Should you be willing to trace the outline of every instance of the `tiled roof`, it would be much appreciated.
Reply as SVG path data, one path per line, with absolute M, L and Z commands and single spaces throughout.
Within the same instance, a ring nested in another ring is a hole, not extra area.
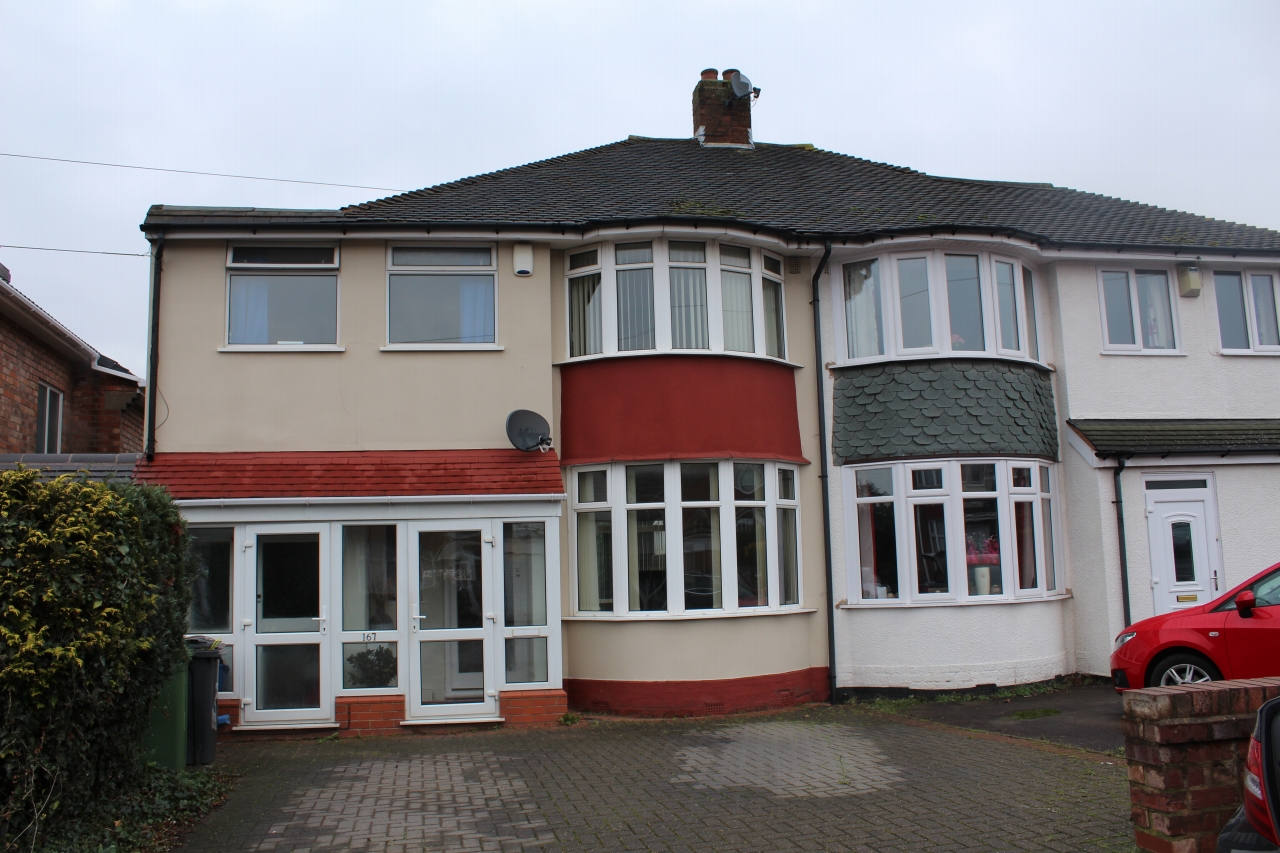
M 835 369 L 833 412 L 833 454 L 838 464 L 851 464 L 876 460 L 985 455 L 1057 457 L 1058 442 L 1052 388 L 1047 372 L 1032 365 L 1000 360 L 948 359 L 879 364 Z
M 77 475 L 86 474 L 88 479 L 97 481 L 109 479 L 126 480 L 132 477 L 139 454 L 126 453 L 122 454 L 0 454 L 0 470 L 11 470 L 21 467 L 40 469 L 44 478 L 49 479 L 65 474 Z
M 445 451 L 275 452 L 237 453 L 157 453 L 151 462 L 140 461 L 135 475 L 138 481 L 165 485 L 177 499 L 320 497 L 457 496 L 519 494 L 561 494 L 563 490 L 557 453 L 485 450 Z
M 1017 235 L 1045 245 L 1280 252 L 1280 233 L 1049 185 L 984 181 L 939 177 L 805 146 L 758 144 L 752 149 L 703 147 L 695 139 L 631 139 L 333 211 L 152 207 L 143 228 L 249 224 L 375 226 L 402 224 L 513 226 L 560 229 L 644 220 L 726 222 L 804 237 L 827 235 L 855 239 L 902 233 L 992 232 Z
M 1066 422 L 1079 433 L 1099 456 L 1203 454 L 1254 453 L 1280 453 L 1280 419 L 1070 419 Z

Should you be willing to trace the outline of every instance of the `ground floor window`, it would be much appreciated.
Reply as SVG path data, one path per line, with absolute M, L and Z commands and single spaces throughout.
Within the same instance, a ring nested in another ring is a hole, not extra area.
M 1056 552 L 1056 471 L 1048 461 L 1008 459 L 963 459 L 902 462 L 847 466 L 843 477 L 849 602 L 881 604 L 1035 599 L 1062 592 Z
M 578 468 L 571 471 L 574 562 L 576 569 L 576 610 L 580 615 L 717 614 L 795 606 L 800 603 L 799 507 L 797 497 L 797 468 L 778 463 L 742 460 L 701 460 L 672 462 L 636 462 Z
M 497 695 L 504 689 L 560 686 L 559 586 L 557 573 L 559 520 L 553 515 L 527 518 L 379 518 L 375 516 L 328 522 L 191 524 L 191 549 L 200 568 L 193 581 L 188 633 L 213 638 L 223 655 L 218 693 L 240 700 L 242 724 L 308 724 L 332 720 L 338 695 L 404 693 L 407 719 L 478 717 L 498 714 Z

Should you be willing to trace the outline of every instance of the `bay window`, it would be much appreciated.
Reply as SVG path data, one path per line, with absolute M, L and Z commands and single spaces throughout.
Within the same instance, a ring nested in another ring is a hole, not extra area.
M 845 363 L 892 358 L 982 354 L 1040 361 L 1032 272 L 1012 259 L 981 252 L 967 254 L 927 251 L 867 258 L 843 264 L 843 275 L 835 298 L 843 300 L 844 310 L 836 314 L 837 336 Z
M 492 348 L 496 343 L 496 254 L 493 246 L 394 246 L 390 248 L 387 294 L 387 349 L 449 349 Z
M 568 327 L 569 358 L 639 352 L 674 351 L 748 354 L 782 359 L 786 356 L 784 293 L 781 260 L 745 246 L 706 240 L 657 239 L 600 245 L 566 252 Z
M 1177 316 L 1171 294 L 1169 272 L 1160 270 L 1119 269 L 1101 269 L 1099 273 L 1100 301 L 1103 309 L 1104 351 L 1155 353 L 1174 352 L 1178 349 Z
M 796 469 L 779 463 L 725 460 L 619 463 L 575 469 L 571 523 L 575 526 L 576 612 L 581 616 L 721 615 L 750 610 L 774 610 L 800 604 L 799 504 L 796 491 Z M 613 529 L 626 530 L 625 536 L 613 537 Z
M 1032 599 L 1061 594 L 1057 569 L 1052 465 L 1034 460 L 996 459 L 882 463 L 845 467 L 848 600 L 854 604 L 947 604 Z
M 1277 312 L 1277 286 L 1280 276 L 1273 272 L 1249 272 L 1215 271 L 1213 276 L 1222 351 L 1270 353 L 1280 352 L 1280 325 Z

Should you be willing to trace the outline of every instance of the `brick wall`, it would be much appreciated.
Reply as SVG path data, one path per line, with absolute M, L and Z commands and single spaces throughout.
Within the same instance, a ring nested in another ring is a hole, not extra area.
M 4 317 L 0 317 L 0 453 L 34 453 L 36 448 L 37 386 L 42 382 L 64 393 L 61 453 L 121 453 L 140 452 L 142 448 L 143 406 L 134 382 L 89 369 L 87 364 L 73 363 Z
M 566 690 L 543 690 L 505 691 L 500 694 L 500 712 L 504 719 L 504 726 L 521 728 L 553 726 L 559 724 L 560 718 L 568 712 L 568 700 Z
M 1219 832 L 1243 801 L 1242 782 L 1245 759 L 1258 708 L 1265 702 L 1280 695 L 1280 678 L 1228 681 L 1124 692 L 1124 727 L 1135 840 L 1140 849 L 1170 853 L 1213 853 Z
M 746 145 L 751 143 L 751 104 L 749 98 L 735 99 L 730 84 L 727 80 L 704 79 L 697 84 L 693 93 L 693 122 L 695 135 L 700 127 L 704 128 L 704 144 L 733 144 Z

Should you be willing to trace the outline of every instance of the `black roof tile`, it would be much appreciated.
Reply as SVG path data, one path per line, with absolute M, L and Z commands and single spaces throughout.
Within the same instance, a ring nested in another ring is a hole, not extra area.
M 1145 455 L 1256 453 L 1280 453 L 1280 419 L 1070 419 L 1066 422 L 1079 433 L 1100 457 Z
M 250 225 L 341 225 L 345 227 L 406 225 L 583 228 L 626 221 L 679 220 L 730 222 L 799 237 L 826 235 L 855 239 L 900 233 L 980 231 L 1018 235 L 1047 246 L 1064 245 L 1121 248 L 1230 250 L 1280 253 L 1280 232 L 1232 223 L 1049 185 L 944 178 L 805 146 L 758 144 L 753 148 L 707 148 L 692 139 L 631 139 L 336 210 L 273 210 L 249 208 L 179 208 L 156 205 L 149 212 L 143 228 Z

